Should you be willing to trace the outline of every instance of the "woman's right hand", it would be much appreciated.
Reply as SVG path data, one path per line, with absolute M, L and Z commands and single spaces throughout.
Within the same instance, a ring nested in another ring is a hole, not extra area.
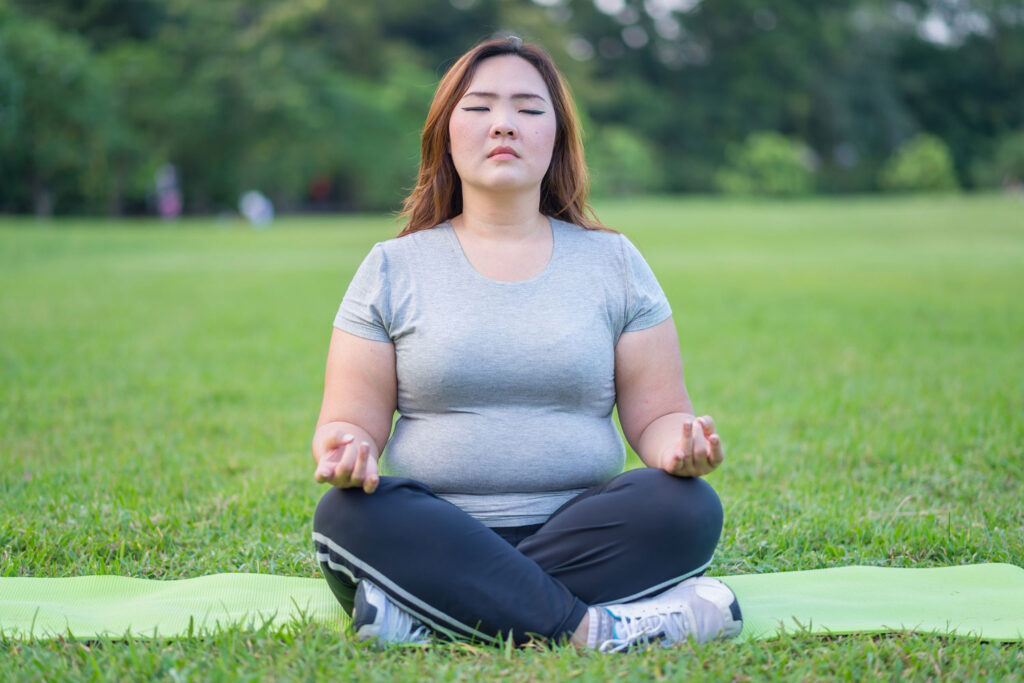
M 362 441 L 357 445 L 353 434 L 338 430 L 327 436 L 323 443 L 323 452 L 318 461 L 314 479 L 320 483 L 327 483 L 340 488 L 353 488 L 360 487 L 368 494 L 374 493 L 379 483 L 378 464 L 379 455 L 374 445 L 367 441 Z

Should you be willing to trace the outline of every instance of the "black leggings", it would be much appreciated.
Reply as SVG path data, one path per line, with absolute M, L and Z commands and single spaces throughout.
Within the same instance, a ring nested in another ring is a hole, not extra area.
M 315 513 L 313 537 L 318 560 L 328 584 L 347 612 L 351 612 L 356 583 L 366 577 L 387 593 L 391 599 L 444 636 L 493 642 L 510 635 L 520 644 L 533 635 L 557 641 L 572 635 L 590 605 L 629 601 L 654 595 L 685 579 L 702 573 L 709 565 L 722 528 L 722 508 L 716 493 L 704 479 L 675 477 L 656 469 L 635 469 L 580 494 L 563 505 L 543 525 L 492 530 L 410 478 L 382 477 L 377 491 L 369 496 L 360 489 L 331 488 L 322 498 Z

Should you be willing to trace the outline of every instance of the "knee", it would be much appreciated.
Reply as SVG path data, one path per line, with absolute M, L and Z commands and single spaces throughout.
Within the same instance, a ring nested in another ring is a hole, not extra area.
M 702 478 L 687 478 L 677 477 L 655 468 L 643 468 L 624 473 L 625 484 L 637 488 L 644 512 L 645 523 L 675 538 L 689 538 L 700 537 L 717 543 L 723 525 L 723 509 L 719 497 L 711 485 Z
M 313 532 L 328 536 L 336 542 L 344 544 L 345 539 L 356 529 L 372 526 L 375 512 L 383 498 L 387 497 L 386 491 L 382 492 L 380 488 L 372 494 L 366 494 L 362 489 L 356 488 L 343 489 L 331 486 L 322 496 L 316 508 L 313 519 Z
M 346 488 L 330 487 L 321 498 L 314 513 L 313 522 L 313 533 L 325 536 L 344 547 L 359 546 L 386 532 L 388 528 L 402 521 L 397 511 L 413 497 L 432 495 L 426 487 L 416 481 L 392 477 L 382 477 L 375 492 L 369 495 L 359 488 Z
M 656 501 L 661 505 L 681 505 L 688 508 L 696 507 L 710 513 L 717 509 L 721 513 L 721 502 L 716 492 L 705 479 L 698 477 L 677 477 L 655 468 L 640 468 L 625 472 L 617 478 L 624 487 L 635 487 L 642 491 L 644 496 Z
M 332 486 L 322 496 L 316 508 L 313 519 L 313 537 L 317 544 L 325 542 L 327 538 L 335 544 L 344 547 L 348 546 L 350 542 L 348 531 L 353 525 L 353 520 L 358 526 L 361 506 L 355 491 L 337 488 Z M 366 496 L 361 490 L 357 493 Z
M 664 473 L 667 480 L 664 484 L 664 491 L 659 499 L 660 504 L 669 512 L 669 529 L 675 538 L 684 539 L 699 546 L 706 546 L 710 553 L 716 547 L 723 527 L 723 510 L 721 502 L 713 487 L 702 478 L 680 478 Z
M 314 513 L 313 526 L 314 531 L 323 533 L 334 526 L 337 520 L 349 516 L 353 507 L 358 507 L 358 503 L 351 498 L 350 491 L 331 486 L 321 498 Z
M 720 499 L 716 491 L 704 478 L 696 477 L 691 478 L 678 477 L 657 470 L 658 478 L 654 488 L 661 502 L 666 505 L 675 505 L 680 508 L 692 511 L 703 516 L 721 519 L 722 515 L 722 507 Z

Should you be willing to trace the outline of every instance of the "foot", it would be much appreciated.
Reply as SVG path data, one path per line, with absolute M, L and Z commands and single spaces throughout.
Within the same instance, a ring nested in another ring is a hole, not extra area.
M 593 608 L 596 617 L 603 621 L 610 618 L 610 637 L 599 642 L 598 649 L 602 652 L 614 652 L 628 650 L 637 645 L 656 643 L 666 647 L 690 639 L 698 643 L 730 638 L 739 634 L 742 628 L 742 615 L 734 593 L 721 581 L 708 577 L 696 577 L 684 581 L 672 589 L 656 597 L 632 603 L 610 605 L 603 608 Z
M 358 583 L 355 595 L 352 621 L 357 638 L 361 640 L 376 639 L 377 645 L 394 644 L 426 644 L 431 642 L 430 631 L 422 622 L 411 615 L 394 602 L 379 588 L 364 578 Z

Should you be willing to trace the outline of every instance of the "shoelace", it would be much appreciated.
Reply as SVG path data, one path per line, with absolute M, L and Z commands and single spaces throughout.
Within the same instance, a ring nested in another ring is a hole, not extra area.
M 428 628 L 421 623 L 417 622 L 419 625 L 413 627 L 414 620 L 410 619 L 408 624 L 402 634 L 399 642 L 412 643 L 417 643 L 429 641 L 431 636 Z
M 663 636 L 668 643 L 680 642 L 690 631 L 689 618 L 682 612 L 667 612 L 645 617 L 635 618 L 627 616 L 619 617 L 615 629 L 616 634 L 621 636 L 607 640 L 600 645 L 599 651 L 603 653 L 620 652 L 628 649 L 634 644 L 647 640 L 652 636 Z
M 389 605 L 393 619 L 388 630 L 390 642 L 401 643 L 410 643 L 425 642 L 430 639 L 430 631 L 423 623 L 395 605 Z

